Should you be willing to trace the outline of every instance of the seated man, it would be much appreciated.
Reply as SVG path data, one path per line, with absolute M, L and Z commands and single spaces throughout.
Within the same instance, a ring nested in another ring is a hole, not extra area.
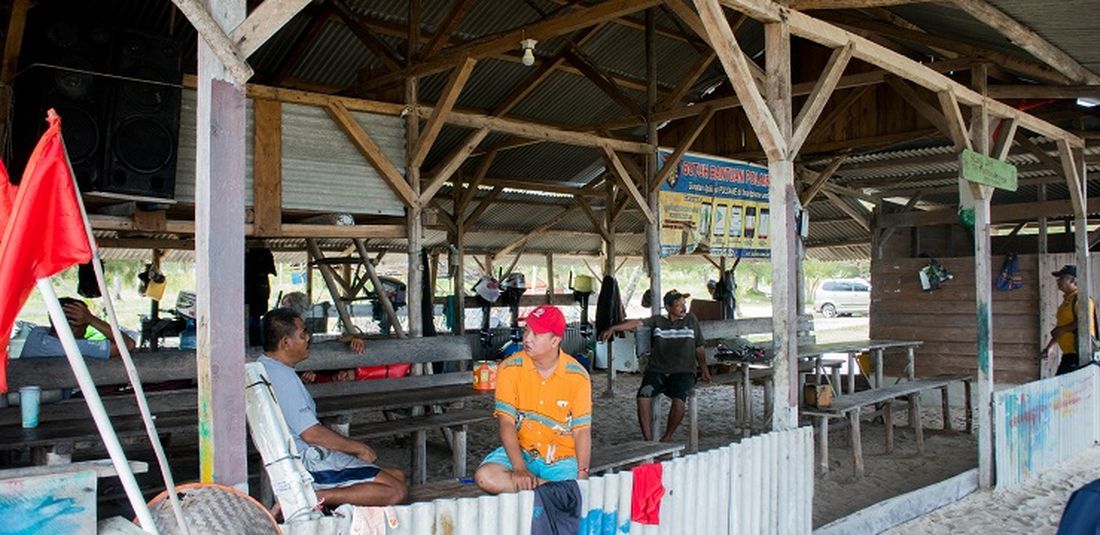
M 487 456 L 475 474 L 475 479 L 480 488 L 490 493 L 514 492 L 533 489 L 544 482 L 588 478 L 591 448 L 591 384 L 587 371 L 560 348 L 565 329 L 565 320 L 560 309 L 544 304 L 527 315 L 522 351 L 501 361 L 497 376 L 495 415 L 497 419 L 502 445 Z
M 84 302 L 74 298 L 62 297 L 59 301 L 67 318 L 78 347 L 84 357 L 105 359 L 120 356 L 120 350 L 113 340 L 110 324 L 92 314 Z M 20 358 L 53 357 L 65 356 L 65 352 L 60 340 L 57 336 L 53 326 L 49 327 L 40 326 L 32 328 L 24 343 Z M 86 340 L 85 336 L 89 325 L 107 337 L 105 340 Z M 127 348 L 132 352 L 136 346 L 133 337 L 123 331 L 123 338 Z
M 685 295 L 673 289 L 664 295 L 663 300 L 668 316 L 655 316 L 645 319 L 632 319 L 613 326 L 598 335 L 601 341 L 608 341 L 614 333 L 633 330 L 642 325 L 652 328 L 653 343 L 649 360 L 637 396 L 637 411 L 643 439 L 652 440 L 652 412 L 653 398 L 660 394 L 668 396 L 672 402 L 666 430 L 660 440 L 667 443 L 682 421 L 686 409 L 685 404 L 696 383 L 697 366 L 704 381 L 711 382 L 711 377 L 705 361 L 704 342 L 698 319 L 686 310 Z
M 377 455 L 367 444 L 342 436 L 321 424 L 317 419 L 315 402 L 294 370 L 294 366 L 308 358 L 310 337 L 300 316 L 286 308 L 277 308 L 267 312 L 262 319 L 264 354 L 257 360 L 264 366 L 288 427 L 292 434 L 306 470 L 313 476 L 318 498 L 327 506 L 346 504 L 365 506 L 394 505 L 404 500 L 407 494 L 404 472 L 395 468 L 382 468 L 376 465 Z

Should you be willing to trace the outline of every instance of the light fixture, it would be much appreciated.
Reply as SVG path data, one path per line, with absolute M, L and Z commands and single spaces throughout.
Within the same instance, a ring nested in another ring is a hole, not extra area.
M 523 50 L 522 64 L 529 67 L 533 65 L 535 60 L 533 50 L 537 43 L 537 40 L 533 39 L 523 39 L 520 43 Z

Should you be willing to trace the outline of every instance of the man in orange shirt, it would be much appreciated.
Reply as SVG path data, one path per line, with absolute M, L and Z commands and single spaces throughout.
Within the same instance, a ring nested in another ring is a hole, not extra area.
M 559 348 L 565 331 L 565 318 L 557 307 L 545 305 L 535 309 L 527 316 L 522 351 L 503 360 L 498 370 L 494 416 L 497 418 L 502 445 L 487 456 L 475 474 L 475 479 L 480 488 L 492 494 L 530 490 L 547 481 L 587 479 L 590 465 L 591 441 L 591 385 L 588 373 L 578 362 Z

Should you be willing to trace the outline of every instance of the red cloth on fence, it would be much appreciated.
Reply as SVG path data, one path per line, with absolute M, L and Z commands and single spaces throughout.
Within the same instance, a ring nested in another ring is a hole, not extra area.
M 651 463 L 638 466 L 632 470 L 633 480 L 631 515 L 631 520 L 642 524 L 655 525 L 659 523 L 660 504 L 665 492 L 662 482 L 662 463 Z
M 31 156 L 10 208 L 5 200 L 0 200 L 0 222 L 7 221 L 0 242 L 0 393 L 7 391 L 6 367 L 8 358 L 7 349 L 14 321 L 38 279 L 52 276 L 73 265 L 90 261 L 92 256 L 75 184 L 62 138 L 60 117 L 51 108 L 47 119 L 49 126 Z M 0 194 L 3 199 L 10 199 L 11 188 L 9 183 Z

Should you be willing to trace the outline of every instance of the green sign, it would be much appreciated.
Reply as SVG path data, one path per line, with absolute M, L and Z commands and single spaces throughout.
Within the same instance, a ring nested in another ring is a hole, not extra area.
M 973 151 L 964 149 L 960 157 L 960 174 L 963 179 L 976 183 L 991 186 L 995 188 L 1010 191 L 1017 191 L 1017 168 L 1010 164 L 981 154 Z

